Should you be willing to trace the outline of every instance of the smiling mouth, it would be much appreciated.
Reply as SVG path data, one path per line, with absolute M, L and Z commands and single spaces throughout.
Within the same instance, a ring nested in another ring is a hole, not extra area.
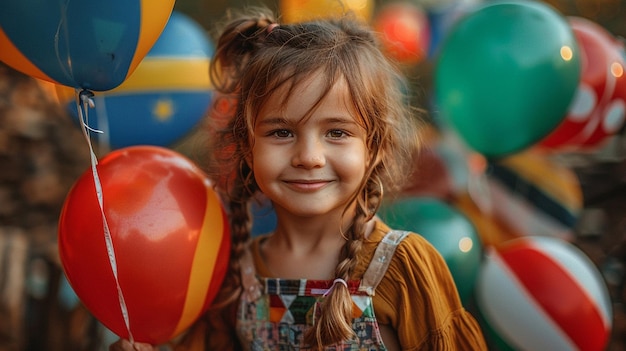
M 326 186 L 331 181 L 325 180 L 289 180 L 283 182 L 291 188 L 297 191 L 304 192 L 310 192 L 318 190 Z

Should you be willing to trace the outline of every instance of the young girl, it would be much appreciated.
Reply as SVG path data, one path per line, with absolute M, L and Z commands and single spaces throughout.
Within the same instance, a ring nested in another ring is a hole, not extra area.
M 232 236 L 230 270 L 212 307 L 173 347 L 178 350 L 485 350 L 486 346 L 477 322 L 462 306 L 451 275 L 444 261 L 434 248 L 418 234 L 392 230 L 375 216 L 385 193 L 400 189 L 402 179 L 408 178 L 418 138 L 416 116 L 401 93 L 402 78 L 381 52 L 374 32 L 349 18 L 279 26 L 269 12 L 258 10 L 233 19 L 221 33 L 212 65 L 211 76 L 218 93 L 235 98 L 234 114 L 226 128 L 212 138 L 214 156 L 209 169 L 228 204 Z M 272 233 L 250 239 L 252 223 L 249 206 L 260 194 L 272 201 L 278 224 Z M 120 340 L 110 350 L 152 349 L 147 345 Z

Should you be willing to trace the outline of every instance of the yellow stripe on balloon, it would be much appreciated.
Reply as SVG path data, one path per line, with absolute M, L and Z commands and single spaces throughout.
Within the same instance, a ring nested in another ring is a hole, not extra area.
M 126 76 L 128 78 L 134 71 L 156 42 L 166 25 L 174 8 L 175 0 L 141 0 L 141 18 L 139 19 L 141 24 L 137 46 Z
M 185 58 L 146 58 L 130 77 L 120 85 L 114 89 L 103 92 L 94 92 L 96 96 L 101 95 L 111 96 L 156 91 L 206 91 L 212 88 L 209 77 L 208 72 L 210 61 L 208 58 L 199 58 L 195 59 Z M 76 97 L 75 89 L 57 84 L 56 87 L 57 98 L 62 103 L 72 102 Z
M 583 194 L 577 177 L 573 171 L 552 161 L 542 154 L 536 153 L 532 151 L 522 152 L 505 158 L 500 161 L 503 166 L 507 167 L 524 179 L 535 186 L 542 192 L 556 201 L 567 210 L 575 212 L 579 211 L 583 205 Z
M 0 55 L 3 62 L 15 69 L 25 74 L 33 77 L 51 82 L 56 83 L 54 80 L 44 73 L 38 68 L 16 48 L 12 42 L 7 36 L 4 31 L 0 27 L 0 46 L 3 52 Z
M 218 260 L 219 251 L 222 241 L 226 239 L 223 234 L 225 222 L 224 224 L 221 209 L 221 204 L 214 192 L 207 190 L 207 196 L 206 213 L 194 255 L 184 308 L 181 317 L 175 330 L 172 336 L 176 336 L 194 322 L 199 316 L 202 311 L 197 306 L 203 306 L 214 271 L 213 268 Z
M 206 90 L 211 88 L 208 71 L 210 60 L 207 58 L 148 58 L 143 60 L 141 64 L 130 77 L 119 86 L 107 92 L 107 95 L 141 91 L 139 92 L 166 90 L 181 90 L 185 91 L 200 90 Z

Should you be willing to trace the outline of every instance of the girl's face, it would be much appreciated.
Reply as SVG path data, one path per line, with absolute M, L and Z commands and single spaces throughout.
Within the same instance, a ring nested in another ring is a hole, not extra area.
M 327 214 L 335 211 L 342 212 L 360 186 L 365 175 L 368 156 L 366 145 L 366 132 L 355 120 L 356 113 L 349 103 L 349 96 L 345 81 L 340 79 L 308 118 L 304 118 L 320 95 L 324 86 L 324 75 L 316 74 L 298 86 L 285 106 L 283 104 L 286 89 L 280 89 L 271 96 L 260 112 L 253 131 L 252 154 L 251 164 L 257 184 L 263 193 L 273 202 L 277 212 L 285 211 L 294 215 L 308 217 Z

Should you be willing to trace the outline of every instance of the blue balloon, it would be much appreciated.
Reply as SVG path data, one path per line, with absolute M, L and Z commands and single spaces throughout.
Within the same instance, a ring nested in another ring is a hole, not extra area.
M 212 91 L 208 74 L 209 63 L 214 51 L 213 45 L 204 29 L 192 19 L 181 13 L 174 11 L 160 37 L 129 79 L 116 88 L 105 92 L 95 92 L 94 97 L 94 109 L 89 109 L 87 125 L 104 133 L 94 135 L 101 144 L 113 149 L 136 145 L 151 145 L 167 147 L 189 133 L 205 115 L 211 103 Z M 73 91 L 61 91 L 66 96 L 67 106 L 76 122 L 80 121 Z
M 174 0 L 109 0 L 105 1 L 27 0 L 3 1 L 0 13 L 0 60 L 16 69 L 32 76 L 66 86 L 97 91 L 109 90 L 121 84 L 133 71 L 139 62 L 147 53 L 162 31 L 173 9 Z

